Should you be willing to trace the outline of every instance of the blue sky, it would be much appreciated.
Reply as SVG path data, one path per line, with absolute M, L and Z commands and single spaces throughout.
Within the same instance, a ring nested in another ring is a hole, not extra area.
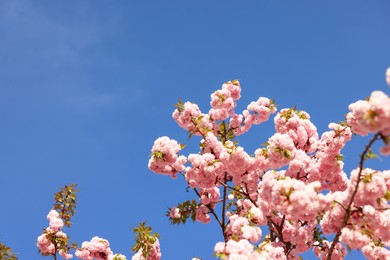
M 375 88 L 390 93 L 384 79 L 384 71 L 390 64 L 390 2 L 386 0 L 368 2 L 363 0 L 329 1 L 235 1 L 227 0 L 203 1 L 62 1 L 2 0 L 0 4 L 0 142 L 0 241 L 12 247 L 21 259 L 44 259 L 37 254 L 36 238 L 48 224 L 46 216 L 53 204 L 53 194 L 65 184 L 77 183 L 80 191 L 78 209 L 71 229 L 65 230 L 74 240 L 80 243 L 96 235 L 108 239 L 114 252 L 120 252 L 131 258 L 130 248 L 134 240 L 131 228 L 145 219 L 161 236 L 163 259 L 190 259 L 194 256 L 210 259 L 216 242 L 222 240 L 216 225 L 188 224 L 184 226 L 170 226 L 164 215 L 167 208 L 194 196 L 185 192 L 185 182 L 152 174 L 147 167 L 151 147 L 156 138 L 167 135 L 183 143 L 187 143 L 187 133 L 176 126 L 171 117 L 174 103 L 180 98 L 197 103 L 204 112 L 208 111 L 210 94 L 226 81 L 239 78 L 242 88 L 242 98 L 238 105 L 239 112 L 251 101 L 263 96 L 275 99 L 280 108 L 296 106 L 309 112 L 320 133 L 327 130 L 327 123 L 342 120 L 350 103 L 367 97 Z M 272 122 L 254 128 L 247 136 L 238 140 L 251 153 L 272 135 Z M 344 151 L 347 172 L 356 167 L 357 156 L 364 146 L 364 138 L 355 138 Z M 196 152 L 197 139 L 193 138 L 183 154 Z M 389 161 L 385 159 L 376 168 L 389 168 Z M 356 253 L 347 259 L 358 259 Z

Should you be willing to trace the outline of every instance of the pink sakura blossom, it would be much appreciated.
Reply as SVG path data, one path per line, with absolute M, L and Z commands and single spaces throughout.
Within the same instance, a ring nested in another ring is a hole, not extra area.
M 186 130 L 191 134 L 200 136 L 205 134 L 209 130 L 213 130 L 218 131 L 218 129 L 215 129 L 217 125 L 210 117 L 208 114 L 202 114 L 199 108 L 196 104 L 190 102 L 186 102 L 183 104 L 179 105 L 179 107 L 173 112 L 172 116 L 178 125 Z
M 65 259 L 69 259 L 73 258 L 73 255 L 68 253 L 63 250 L 61 250 L 58 252 L 61 257 Z
M 386 71 L 386 82 L 390 87 L 390 66 Z
M 49 229 L 55 232 L 61 230 L 64 224 L 63 221 L 59 216 L 59 214 L 55 209 L 51 210 L 47 216 L 47 218 L 49 221 Z
M 262 177 L 262 181 L 260 182 L 258 188 L 259 186 L 258 192 L 259 194 L 257 202 L 256 200 L 256 205 L 259 206 L 265 215 L 272 215 L 270 211 L 272 203 L 272 194 L 273 188 L 276 184 L 278 179 L 281 178 L 285 178 L 284 171 L 276 171 L 270 170 L 265 173 Z
M 259 254 L 260 258 L 255 258 L 253 259 L 270 260 L 287 260 L 287 258 L 284 252 L 284 248 L 274 243 L 263 242 L 260 246 L 261 250 Z
M 330 131 L 323 133 L 320 139 L 308 113 L 294 109 L 282 109 L 274 119 L 276 132 L 268 141 L 266 147 L 257 149 L 251 156 L 233 140 L 223 140 L 217 121 L 230 119 L 228 128 L 237 136 L 247 132 L 253 124 L 259 124 L 267 120 L 276 110 L 272 100 L 263 97 L 249 104 L 242 114 L 235 114 L 236 102 L 240 97 L 241 88 L 238 81 L 224 83 L 223 87 L 211 95 L 211 108 L 208 114 L 202 114 L 197 105 L 187 102 L 174 111 L 173 116 L 177 123 L 186 130 L 202 136 L 200 153 L 188 155 L 188 160 L 192 167 L 184 167 L 187 158 L 177 155 L 181 148 L 177 142 L 166 137 L 157 139 L 152 149 L 152 157 L 149 162 L 149 166 L 152 170 L 175 177 L 178 172 L 182 171 L 189 186 L 196 189 L 200 202 L 196 212 L 196 220 L 205 223 L 211 222 L 210 210 L 214 209 L 220 200 L 220 190 L 224 184 L 235 186 L 235 191 L 226 197 L 237 206 L 233 211 L 227 210 L 226 215 L 229 219 L 226 225 L 226 235 L 229 241 L 217 243 L 215 247 L 216 254 L 227 259 L 299 259 L 299 255 L 313 247 L 316 255 L 326 260 L 332 243 L 328 241 L 315 241 L 313 234 L 318 227 L 326 235 L 341 233 L 340 240 L 343 244 L 337 243 L 332 254 L 332 260 L 344 259 L 346 252 L 344 245 L 354 248 L 362 248 L 365 255 L 371 259 L 390 259 L 389 251 L 382 247 L 373 246 L 372 241 L 381 241 L 386 247 L 390 246 L 390 210 L 386 210 L 388 206 L 388 192 L 390 188 L 390 171 L 377 171 L 367 168 L 362 171 L 358 190 L 355 192 L 359 169 L 352 171 L 350 181 L 344 171 L 341 151 L 354 133 L 365 135 L 369 133 L 378 133 L 386 145 L 380 149 L 382 154 L 390 154 L 390 145 L 387 138 L 390 133 L 390 98 L 382 92 L 374 91 L 368 101 L 359 101 L 350 105 L 346 124 L 329 124 Z M 262 234 L 260 227 L 268 224 L 276 238 L 271 243 L 268 238 L 255 248 L 254 244 L 259 242 Z M 172 208 L 170 212 L 171 218 L 181 218 L 180 209 Z M 349 213 L 347 227 L 343 221 L 347 211 Z M 132 259 L 144 259 L 138 252 Z M 390 79 L 390 67 L 387 72 L 387 79 Z M 351 205 L 352 195 L 354 199 Z
M 255 224 L 262 226 L 266 225 L 267 221 L 266 217 L 263 212 L 262 210 L 255 206 L 253 206 L 249 209 L 249 213 L 251 217 L 251 221 Z
M 317 220 L 305 221 L 304 226 L 301 221 L 297 221 L 288 217 L 286 217 L 284 221 L 283 230 L 282 229 L 283 239 L 286 242 L 290 242 L 295 247 L 294 254 L 298 253 L 302 253 L 308 251 L 311 247 L 314 242 L 313 239 L 313 231 L 317 224 Z
M 148 165 L 149 169 L 156 173 L 160 173 L 165 175 L 169 175 L 173 178 L 176 178 L 177 173 L 184 170 L 184 165 L 186 162 L 186 158 L 183 156 L 178 156 L 178 152 L 182 149 L 181 145 L 176 141 L 165 136 L 157 139 L 154 144 L 152 148 L 152 154 Z
M 220 191 L 218 187 L 212 187 L 214 188 L 202 189 L 200 191 L 200 202 L 205 205 L 212 204 L 210 205 L 214 207 L 214 206 L 218 201 L 220 197 Z
M 197 187 L 200 188 L 214 188 L 217 179 L 222 179 L 224 168 L 223 164 L 211 153 L 206 153 L 202 154 L 191 154 L 187 157 L 193 168 L 187 167 L 185 177 L 189 184 L 193 188 Z
M 389 155 L 390 155 L 390 141 L 388 144 L 380 148 L 380 152 L 381 154 L 386 156 Z
M 261 226 L 263 226 L 267 224 L 267 219 L 264 213 L 261 209 L 261 208 L 255 205 L 248 199 L 241 199 L 237 200 L 237 205 L 238 209 L 237 210 L 237 214 L 240 216 L 246 217 L 252 223 Z M 229 217 L 233 215 L 232 213 Z
M 219 157 L 224 156 L 226 157 L 228 155 L 226 155 L 228 151 L 227 150 L 222 142 L 218 140 L 214 133 L 210 132 L 208 132 L 205 136 L 205 138 L 203 144 L 205 144 L 205 146 L 203 150 L 203 152 L 213 153 L 217 158 L 221 158 Z
M 171 214 L 169 214 L 171 218 L 177 219 L 181 217 L 180 209 L 175 207 L 173 208 L 171 208 L 170 213 Z
M 359 187 L 354 199 L 354 205 L 357 206 L 369 205 L 376 206 L 378 199 L 384 196 L 386 192 L 386 182 L 383 175 L 378 171 L 373 170 L 368 168 L 366 168 L 361 171 L 361 180 L 359 184 Z M 352 193 L 356 184 L 358 176 L 359 170 L 360 169 L 356 169 L 351 172 L 350 188 L 350 192 Z
M 314 151 L 314 147 L 311 146 L 318 141 L 318 135 L 317 130 L 313 123 L 309 120 L 311 115 L 303 111 L 298 111 L 294 109 L 282 109 L 277 115 L 274 119 L 275 127 L 276 131 L 281 134 L 288 134 L 293 141 L 296 148 L 310 153 Z
M 369 245 L 367 245 L 362 248 L 362 251 L 365 257 L 367 257 L 368 260 L 375 260 L 379 259 L 388 260 L 390 259 L 390 251 L 387 249 L 383 247 L 376 246 L 372 243 Z
M 362 227 L 367 227 L 367 230 L 362 230 L 370 233 L 374 236 L 383 241 L 386 241 L 386 243 L 390 243 L 390 214 L 389 210 L 385 210 L 377 209 L 370 205 L 363 206 L 363 213 L 360 220 L 359 218 L 356 222 L 359 223 L 361 222 L 366 224 Z
M 210 222 L 211 220 L 209 213 L 209 210 L 205 205 L 201 204 L 198 208 L 196 212 L 196 220 L 204 224 L 206 224 Z
M 224 255 L 226 260 L 236 260 L 257 259 L 263 259 L 265 260 L 265 258 L 261 258 L 259 254 L 255 251 L 253 245 L 247 240 L 243 239 L 238 241 L 233 240 L 229 240 L 226 244 L 224 242 L 220 242 L 216 244 L 214 250 L 217 255 Z
M 121 254 L 116 254 L 114 255 L 109 255 L 108 260 L 127 260 L 126 256 L 125 256 Z
M 314 253 L 322 260 L 326 260 L 328 255 L 330 246 L 331 244 L 329 241 L 325 240 L 323 241 L 323 245 L 318 245 L 314 247 Z M 333 251 L 331 259 L 334 260 L 343 260 L 347 253 L 346 249 L 341 243 L 337 243 L 335 247 L 335 250 Z
M 224 120 L 233 115 L 234 115 L 234 109 L 236 106 L 236 102 L 240 97 L 240 83 L 236 80 L 234 81 L 223 84 L 222 89 L 218 90 L 211 94 L 211 100 L 210 104 L 212 108 L 210 109 L 209 114 L 212 119 L 216 121 Z
M 359 249 L 370 243 L 371 241 L 370 237 L 369 237 L 361 232 L 362 231 L 358 229 L 354 230 L 349 228 L 344 227 L 341 231 L 340 241 L 344 243 L 350 247 L 354 249 Z
M 67 238 L 67 235 L 61 230 L 64 224 L 57 211 L 53 209 L 48 213 L 47 218 L 49 221 L 49 225 L 43 233 L 37 239 L 37 246 L 40 251 L 43 255 L 52 255 L 56 254 L 56 246 L 49 237 L 53 236 L 57 238 Z M 63 250 L 59 250 L 58 253 L 65 259 L 70 259 L 74 256 Z
M 82 243 L 82 247 L 78 249 L 77 249 L 75 254 L 79 259 L 88 260 L 94 260 L 92 259 L 101 260 L 106 260 L 109 256 L 113 255 L 113 253 L 110 248 L 109 246 L 109 242 L 106 240 L 102 238 L 96 236 L 91 239 L 91 241 L 86 241 Z
M 328 189 L 332 191 L 344 190 L 347 187 L 348 179 L 343 169 L 342 157 L 340 151 L 351 138 L 353 136 L 350 128 L 346 126 L 342 126 L 338 124 L 332 123 L 328 125 L 331 130 L 323 133 L 320 140 L 314 145 L 317 151 L 315 155 L 312 159 L 311 171 L 308 177 L 310 182 L 318 181 L 322 184 L 321 189 Z
M 285 134 L 275 133 L 268 141 L 267 151 L 269 164 L 272 169 L 276 169 L 281 167 L 287 164 L 294 158 L 295 152 L 295 148 L 293 140 L 291 139 L 289 135 Z
M 330 209 L 326 211 L 320 223 L 322 230 L 324 234 L 329 235 L 333 233 L 337 233 L 341 230 L 342 226 L 342 221 L 339 221 L 343 219 L 345 215 L 345 211 L 343 207 L 341 207 L 339 203 L 344 204 L 343 201 L 342 201 L 335 199 L 338 203 L 333 203 Z M 346 194 L 346 192 L 341 192 L 342 194 Z M 346 199 L 343 200 L 346 202 Z
M 45 234 L 40 235 L 37 240 L 37 245 L 39 249 L 42 254 L 47 255 L 54 254 L 55 252 L 55 245 L 48 239 L 47 238 L 47 234 L 43 233 Z
M 347 115 L 347 122 L 351 127 L 353 132 L 360 135 L 366 135 L 369 133 L 382 132 L 388 134 L 390 130 L 390 98 L 386 94 L 381 91 L 373 91 L 368 101 L 363 101 L 361 100 L 354 103 L 349 106 L 350 111 Z
M 159 260 L 161 259 L 161 255 L 160 244 L 158 239 L 156 239 L 156 241 L 153 245 L 150 251 L 148 256 L 145 258 L 143 255 L 142 247 L 132 258 L 132 260 Z
M 228 235 L 230 236 L 237 237 L 241 239 L 245 239 L 250 241 L 253 243 L 255 243 L 259 241 L 261 237 L 262 233 L 260 228 L 256 226 L 252 225 L 250 225 L 250 223 L 248 219 L 234 214 L 229 217 L 230 222 L 228 226 Z
M 234 147 L 231 152 L 229 156 L 224 158 L 221 158 L 221 161 L 224 163 L 225 169 L 232 178 L 235 185 L 240 185 L 242 180 L 241 179 L 242 175 L 247 172 L 248 168 L 250 165 L 252 159 L 250 157 L 244 150 L 243 147 L 238 146 L 240 147 Z
M 315 166 L 310 156 L 307 155 L 303 150 L 297 149 L 294 154 L 294 158 L 289 162 L 289 166 L 285 174 L 285 175 L 295 179 L 301 180 L 305 182 L 308 181 L 308 176 L 312 173 L 316 171 Z
M 293 219 L 298 220 L 298 219 L 307 221 L 315 219 L 319 212 L 324 209 L 325 203 L 325 199 L 323 195 L 318 193 L 319 191 L 320 183 L 316 182 L 305 184 L 304 182 L 284 176 L 284 172 L 279 172 L 275 174 L 276 172 L 269 171 L 264 175 L 259 191 L 259 197 L 263 202 L 267 200 L 267 207 L 271 208 L 289 216 Z
M 46 229 L 47 233 L 44 233 L 38 237 L 37 241 L 37 245 L 40 251 L 43 255 L 53 255 L 57 253 L 55 247 L 55 245 L 47 237 L 53 234 L 57 237 L 60 238 L 65 238 L 67 237 L 65 233 L 61 231 L 55 231 L 55 232 L 49 229 Z M 62 250 L 59 250 L 58 253 L 65 259 L 70 259 L 74 256 Z
M 250 129 L 252 125 L 256 124 L 260 124 L 268 120 L 270 115 L 276 112 L 275 106 L 271 100 L 267 98 L 261 97 L 255 102 L 252 102 L 248 105 L 247 110 L 244 110 L 242 115 L 238 115 L 236 114 L 231 118 L 230 122 L 230 126 L 233 130 L 235 135 L 238 136 L 246 132 Z
M 178 125 L 188 131 L 195 132 L 197 130 L 193 123 L 193 119 L 198 117 L 202 114 L 199 108 L 196 104 L 189 102 L 185 102 L 182 109 L 180 108 L 175 109 L 175 110 L 172 115 L 173 119 L 177 122 Z

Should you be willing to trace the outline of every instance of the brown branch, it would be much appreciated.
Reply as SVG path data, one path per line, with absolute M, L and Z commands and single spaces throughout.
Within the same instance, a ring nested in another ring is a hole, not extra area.
M 333 251 L 334 251 L 336 245 L 339 241 L 341 234 L 342 229 L 346 226 L 348 222 L 351 215 L 351 208 L 355 197 L 358 191 L 359 186 L 361 179 L 361 175 L 364 168 L 364 161 L 366 160 L 366 156 L 367 154 L 370 150 L 375 141 L 378 140 L 381 135 L 382 134 L 378 133 L 374 135 L 374 136 L 370 141 L 360 156 L 359 166 L 359 170 L 354 190 L 351 197 L 347 207 L 345 209 L 344 207 L 345 213 L 342 224 L 339 231 L 337 233 L 332 243 L 327 256 L 327 260 L 331 260 Z

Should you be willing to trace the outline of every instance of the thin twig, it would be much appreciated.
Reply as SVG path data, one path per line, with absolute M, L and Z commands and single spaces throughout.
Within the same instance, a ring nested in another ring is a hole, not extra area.
M 351 208 L 355 197 L 358 191 L 359 186 L 361 179 L 361 175 L 364 168 L 364 162 L 366 159 L 366 155 L 370 150 L 375 141 L 378 140 L 381 135 L 382 134 L 378 133 L 374 135 L 374 136 L 370 141 L 360 156 L 359 169 L 359 170 L 354 190 L 351 197 L 347 207 L 346 206 L 345 213 L 342 224 L 332 243 L 327 256 L 327 260 L 331 260 L 334 249 L 340 238 L 342 229 L 346 226 L 348 222 L 351 215 Z

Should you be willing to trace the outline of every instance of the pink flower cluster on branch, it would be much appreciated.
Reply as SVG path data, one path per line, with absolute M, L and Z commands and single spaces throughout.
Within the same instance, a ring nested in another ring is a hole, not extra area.
M 126 256 L 119 254 L 113 254 L 109 246 L 109 242 L 107 240 L 97 237 L 92 238 L 90 242 L 87 241 L 82 243 L 82 247 L 77 249 L 77 244 L 73 243 L 69 246 L 69 237 L 61 230 L 65 226 L 70 227 L 71 223 L 70 219 L 74 215 L 76 206 L 78 190 L 75 189 L 76 185 L 72 184 L 64 187 L 54 195 L 55 202 L 54 207 L 47 216 L 49 223 L 49 227 L 44 230 L 37 240 L 37 245 L 40 253 L 44 256 L 52 256 L 56 260 L 57 258 L 57 252 L 63 259 L 70 259 L 74 256 L 68 252 L 72 249 L 76 249 L 75 255 L 78 259 L 89 260 L 126 260 Z
M 96 236 L 91 239 L 91 241 L 87 241 L 83 242 L 81 248 L 77 249 L 75 254 L 79 259 L 86 260 L 94 260 L 92 259 L 101 260 L 126 260 L 126 257 L 120 254 L 113 254 L 112 250 L 110 249 L 108 240 Z
M 384 92 L 374 91 L 369 99 L 351 104 L 345 123 L 330 123 L 328 131 L 320 136 L 308 113 L 295 108 L 281 109 L 274 119 L 276 133 L 250 155 L 234 138 L 248 131 L 252 125 L 265 122 L 277 110 L 271 99 L 261 98 L 249 104 L 242 114 L 235 114 L 235 109 L 241 94 L 240 83 L 235 80 L 224 84 L 222 88 L 211 94 L 211 108 L 208 113 L 202 113 L 197 105 L 189 102 L 177 104 L 172 116 L 178 124 L 192 135 L 200 136 L 200 152 L 186 156 L 178 155 L 182 147 L 175 141 L 165 137 L 157 139 L 153 147 L 149 167 L 152 171 L 174 177 L 180 172 L 199 199 L 196 205 L 185 203 L 170 209 L 168 215 L 174 224 L 185 223 L 186 218 L 193 216 L 199 222 L 208 223 L 214 218 L 220 226 L 224 241 L 216 243 L 215 254 L 222 259 L 299 259 L 300 254 L 312 249 L 320 259 L 344 259 L 347 253 L 346 248 L 361 249 L 368 259 L 388 259 L 390 243 L 390 188 L 389 171 L 379 171 L 363 167 L 365 160 L 372 157 L 371 146 L 380 139 L 386 145 L 379 151 L 384 155 L 390 154 L 390 99 Z M 352 133 L 366 135 L 370 133 L 374 135 L 360 157 L 359 167 L 350 173 L 350 179 L 344 171 L 342 149 L 352 138 Z M 269 234 L 263 234 L 262 226 L 268 226 Z M 334 239 L 325 236 L 335 234 Z
M 149 255 L 146 258 L 143 254 L 143 249 L 140 249 L 132 258 L 132 260 L 160 260 L 161 258 L 161 254 L 159 240 L 157 239 L 153 244 L 150 251 Z
M 54 255 L 58 252 L 64 259 L 70 259 L 74 256 L 68 253 L 69 248 L 67 248 L 68 240 L 67 236 L 61 229 L 63 228 L 64 224 L 63 220 L 59 217 L 59 213 L 55 210 L 51 210 L 47 216 L 47 218 L 49 221 L 49 227 L 46 228 L 42 234 L 38 237 L 37 241 L 37 245 L 40 252 L 44 255 Z
M 377 132 L 381 134 L 381 137 L 385 144 L 385 146 L 381 148 L 380 152 L 385 155 L 390 155 L 390 98 L 384 92 L 380 91 L 374 91 L 368 99 L 364 101 L 360 100 L 354 103 L 349 106 L 350 111 L 347 116 L 347 122 L 351 127 L 353 132 L 357 134 L 365 136 L 369 133 L 375 133 Z

